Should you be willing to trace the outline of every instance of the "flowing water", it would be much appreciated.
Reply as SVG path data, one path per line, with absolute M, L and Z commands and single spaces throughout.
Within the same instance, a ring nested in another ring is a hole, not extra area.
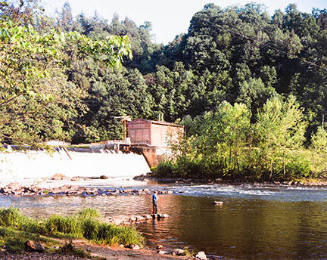
M 187 247 L 195 251 L 204 250 L 207 254 L 218 258 L 237 259 L 254 259 L 327 258 L 327 188 L 295 188 L 275 186 L 260 186 L 244 185 L 240 186 L 222 185 L 195 185 L 191 186 L 157 185 L 149 185 L 148 189 L 162 189 L 175 191 L 172 195 L 159 195 L 159 211 L 169 214 L 170 218 L 157 221 L 149 221 L 136 226 L 147 237 L 147 246 L 154 247 L 159 244 L 167 248 L 180 248 Z M 0 207 L 18 207 L 25 213 L 33 217 L 47 216 L 54 213 L 65 214 L 71 214 L 83 208 L 89 207 L 96 208 L 106 216 L 147 214 L 151 212 L 151 196 L 112 196 L 110 197 L 44 197 L 22 198 L 0 198 Z M 223 201 L 223 206 L 216 206 L 214 201 Z
M 130 178 L 150 172 L 149 167 L 143 155 L 132 153 L 124 153 L 120 151 L 99 149 L 86 149 L 86 152 L 82 152 L 70 151 L 57 148 L 57 150 L 52 152 L 42 151 L 35 151 L 31 150 L 25 151 L 0 152 L 0 186 L 4 186 L 13 182 L 25 185 L 34 185 L 50 187 L 54 185 L 46 182 L 48 178 L 56 174 L 60 174 L 69 177 L 73 177 L 77 176 L 84 177 L 98 177 L 102 175 L 108 176 L 112 180 L 111 185 L 118 178 L 126 177 Z M 82 185 L 76 182 L 72 185 Z M 64 184 L 69 184 L 66 179 Z

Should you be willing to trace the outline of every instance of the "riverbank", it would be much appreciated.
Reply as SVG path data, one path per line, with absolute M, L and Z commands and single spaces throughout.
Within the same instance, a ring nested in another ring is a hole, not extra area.
M 28 196 L 85 196 L 83 197 L 92 196 L 111 196 L 128 195 L 132 196 L 149 195 L 155 191 L 161 195 L 174 193 L 173 191 L 165 188 L 159 189 L 140 188 L 136 189 L 125 187 L 103 187 L 97 188 L 97 182 L 92 183 L 92 179 L 84 185 L 77 185 L 69 184 L 61 185 L 63 179 L 53 179 L 52 184 L 45 188 L 43 185 L 22 185 L 18 183 L 12 183 L 0 187 L 0 196 L 13 196 L 17 197 Z M 281 186 L 316 187 L 327 187 L 327 179 L 310 179 L 306 178 L 283 182 L 275 181 L 271 182 L 263 181 L 261 182 L 241 179 L 203 178 L 163 178 L 154 176 L 150 174 L 148 175 L 142 175 L 134 178 L 134 182 L 138 182 L 144 185 L 147 183 L 170 184 L 185 185 L 197 185 L 201 184 L 210 185 L 220 184 L 225 185 L 248 185 L 260 186 L 264 185 Z M 80 177 L 76 177 L 77 180 Z
M 146 246 L 157 252 L 156 246 L 163 245 L 163 251 L 186 247 L 196 251 L 203 250 L 211 257 L 247 258 L 255 256 L 259 259 L 264 258 L 292 258 L 293 253 L 300 255 L 312 256 L 311 248 L 317 255 L 325 257 L 325 251 L 320 252 L 320 246 L 324 246 L 321 230 L 326 230 L 326 223 L 322 220 L 326 218 L 325 209 L 327 188 L 313 187 L 300 187 L 293 185 L 252 185 L 246 184 L 236 185 L 224 184 L 202 185 L 178 184 L 173 183 L 164 185 L 156 183 L 149 183 L 148 185 L 134 188 L 142 190 L 145 188 L 151 190 L 171 190 L 174 194 L 160 195 L 159 211 L 169 214 L 170 218 L 157 221 L 148 220 L 134 225 L 135 221 L 126 225 L 133 225 L 146 239 Z M 22 197 L 8 196 L 0 196 L 0 204 L 4 207 L 13 207 L 18 208 L 26 215 L 36 219 L 47 218 L 60 212 L 70 217 L 85 208 L 95 208 L 108 220 L 115 217 L 151 214 L 152 210 L 151 195 L 126 195 L 122 193 L 111 196 L 26 196 Z M 308 240 L 317 241 L 317 246 L 312 245 L 304 251 L 294 249 L 294 245 L 304 249 Z M 309 225 L 304 221 L 299 228 L 299 218 L 310 219 Z M 256 247 L 248 248 L 249 237 L 254 239 L 252 244 Z M 222 206 L 217 206 L 216 201 L 224 202 Z M 262 219 L 262 214 L 268 214 L 267 218 Z M 295 235 L 290 239 L 288 233 Z M 298 242 L 297 237 L 304 237 Z M 291 240 L 290 245 L 284 242 Z
M 177 178 L 158 177 L 154 175 L 142 175 L 135 178 L 142 181 L 151 182 L 155 182 L 165 184 L 171 184 L 173 183 L 183 185 L 196 185 L 200 184 L 211 185 L 217 184 L 232 185 L 239 185 L 248 184 L 256 186 L 264 185 L 285 186 L 313 187 L 327 187 L 327 179 L 307 178 L 297 179 L 289 181 L 255 181 L 247 179 L 233 179 L 211 178 L 199 178 L 195 177 L 191 178 L 185 178 L 175 177 Z
M 105 246 L 93 244 L 86 241 L 80 240 L 72 240 L 73 245 L 75 249 L 79 250 L 80 253 L 83 252 L 86 254 L 83 256 L 79 256 L 72 252 L 63 254 L 63 253 L 32 252 L 16 253 L 5 252 L 5 251 L 0 252 L 0 259 L 7 260 L 37 260 L 49 260 L 47 259 L 56 260 L 71 260 L 94 259 L 98 260 L 109 259 L 131 259 L 158 260 L 181 259 L 197 259 L 189 255 L 181 256 L 175 254 L 181 252 L 177 250 L 171 251 L 158 250 L 142 249 L 131 249 L 112 246 Z
M 146 188 L 142 189 L 135 189 L 119 187 L 120 188 L 97 188 L 88 186 L 70 185 L 65 185 L 46 188 L 40 187 L 36 185 L 27 186 L 16 183 L 11 183 L 7 185 L 0 188 L 0 196 L 18 196 L 16 197 L 25 196 L 105 196 L 128 195 L 150 195 L 153 191 L 157 191 L 160 194 L 172 194 L 172 191 L 166 190 L 155 190 Z
M 0 209 L 0 259 L 84 259 L 88 258 L 93 259 L 112 259 L 117 256 L 120 259 L 127 259 L 131 257 L 138 259 L 170 259 L 188 257 L 192 256 L 187 250 L 181 249 L 166 251 L 160 246 L 157 247 L 158 251 L 151 250 L 143 248 L 144 238 L 133 226 L 119 226 L 106 223 L 103 219 L 99 212 L 93 209 L 85 209 L 72 216 L 67 216 L 53 215 L 48 218 L 40 220 L 33 219 L 21 214 L 19 210 L 14 208 Z

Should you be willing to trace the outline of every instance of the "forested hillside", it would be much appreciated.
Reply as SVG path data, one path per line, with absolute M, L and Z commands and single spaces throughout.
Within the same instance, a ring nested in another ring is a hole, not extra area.
M 150 21 L 138 26 L 128 18 L 121 20 L 117 15 L 109 22 L 99 16 L 87 17 L 82 14 L 74 18 L 69 4 L 65 4 L 57 17 L 47 17 L 35 1 L 25 1 L 15 4 L 0 1 L 0 139 L 7 143 L 25 143 L 53 139 L 60 139 L 76 143 L 98 141 L 121 137 L 121 125 L 116 116 L 128 115 L 134 118 L 157 119 L 161 113 L 168 122 L 185 122 L 190 134 L 197 134 L 196 122 L 207 112 L 219 112 L 223 103 L 242 103 L 250 112 L 250 123 L 256 123 L 258 112 L 268 100 L 295 98 L 308 126 L 305 131 L 306 144 L 310 145 L 312 133 L 316 132 L 318 126 L 324 125 L 324 117 L 327 113 L 327 10 L 313 9 L 312 13 L 302 13 L 293 5 L 289 5 L 285 11 L 277 10 L 271 18 L 260 4 L 249 4 L 240 8 L 232 7 L 224 9 L 212 4 L 207 5 L 193 16 L 187 33 L 176 36 L 168 45 L 159 45 L 152 42 Z M 129 56 L 129 43 L 133 54 Z M 124 37 L 109 38 L 112 35 Z

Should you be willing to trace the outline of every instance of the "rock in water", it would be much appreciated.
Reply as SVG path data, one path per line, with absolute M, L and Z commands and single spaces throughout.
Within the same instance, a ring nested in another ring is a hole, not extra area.
M 204 251 L 202 251 L 198 252 L 198 253 L 195 257 L 198 259 L 203 260 L 207 260 L 207 259 L 206 255 Z
M 214 204 L 218 206 L 223 206 L 223 201 L 214 201 Z
M 133 245 L 130 247 L 134 250 L 139 250 L 140 248 L 140 246 L 138 245 Z
M 138 222 L 143 221 L 146 219 L 142 216 L 136 216 L 136 221 Z
M 173 252 L 178 256 L 182 256 L 186 255 L 185 252 L 185 250 L 183 249 L 174 249 Z
M 11 183 L 7 185 L 7 188 L 11 191 L 19 190 L 21 187 L 19 183 Z
M 167 214 L 157 214 L 157 218 L 159 219 L 163 218 L 167 218 L 170 216 Z
M 131 216 L 130 218 L 130 222 L 131 221 L 133 222 L 137 220 L 137 217 L 133 216 Z
M 50 179 L 51 180 L 63 180 L 65 177 L 66 176 L 60 173 L 57 173 L 53 175 Z

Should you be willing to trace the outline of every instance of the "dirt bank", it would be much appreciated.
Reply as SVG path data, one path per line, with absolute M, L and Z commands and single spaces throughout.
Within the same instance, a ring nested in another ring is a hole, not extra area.
M 70 255 L 64 255 L 56 253 L 52 253 L 26 252 L 22 254 L 16 254 L 5 252 L 0 252 L 0 259 L 25 260 L 35 259 L 40 260 L 70 260 L 93 259 L 125 260 L 132 259 L 157 260 L 182 259 L 194 259 L 196 258 L 185 256 L 181 256 L 173 255 L 175 252 L 171 252 L 162 250 L 160 255 L 157 251 L 146 249 L 130 249 L 118 247 L 113 247 L 98 245 L 93 244 L 83 240 L 72 240 L 75 248 L 83 249 L 84 251 L 89 253 L 90 257 L 81 257 Z M 168 253 L 165 255 L 162 253 Z

